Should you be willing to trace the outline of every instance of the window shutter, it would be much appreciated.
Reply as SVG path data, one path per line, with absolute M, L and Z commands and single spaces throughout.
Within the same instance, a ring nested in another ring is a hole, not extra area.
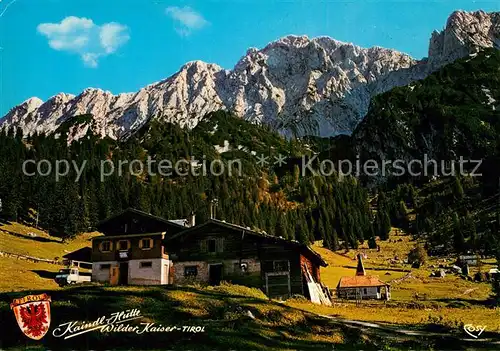
M 139 248 L 142 249 L 143 247 L 143 239 L 140 239 L 139 242 Z
M 150 242 L 150 248 L 153 248 L 154 246 L 154 240 L 150 238 L 149 240 Z
M 99 247 L 98 247 L 100 252 L 109 252 L 113 250 L 113 246 L 111 241 L 103 241 L 99 243 Z M 109 243 L 109 250 L 104 250 L 104 245 Z
M 203 252 L 207 252 L 207 241 L 205 240 L 200 240 L 200 251 Z
M 218 247 L 216 248 L 216 252 L 223 252 L 223 248 L 224 238 L 219 238 L 217 241 L 217 245 Z

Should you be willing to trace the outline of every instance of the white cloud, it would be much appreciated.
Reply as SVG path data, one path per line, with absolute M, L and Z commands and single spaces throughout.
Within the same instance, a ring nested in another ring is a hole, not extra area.
M 99 33 L 101 45 L 105 50 L 109 54 L 114 52 L 122 45 L 126 43 L 129 39 L 128 31 L 127 27 L 118 23 L 111 22 L 113 23 L 107 23 L 101 26 L 100 35 Z
M 93 68 L 98 66 L 99 59 L 106 56 L 114 53 L 130 39 L 127 27 L 118 23 L 112 22 L 101 25 L 96 24 L 90 19 L 71 16 L 65 18 L 59 23 L 45 23 L 39 24 L 37 28 L 38 32 L 47 37 L 49 41 L 49 46 L 55 50 L 64 51 L 79 54 L 85 65 Z
M 98 61 L 99 55 L 97 54 L 90 53 L 86 53 L 81 56 L 83 61 L 85 65 L 92 68 L 96 68 L 98 65 Z
M 189 7 L 179 7 L 173 6 L 166 9 L 166 14 L 172 18 L 176 22 L 178 26 L 176 29 L 179 34 L 183 36 L 187 36 L 191 34 L 192 31 L 201 29 L 210 23 L 199 13 Z

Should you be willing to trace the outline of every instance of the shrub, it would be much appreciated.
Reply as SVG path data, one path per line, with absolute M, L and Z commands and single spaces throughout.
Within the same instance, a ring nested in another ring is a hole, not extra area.
M 416 263 L 420 265 L 424 265 L 427 261 L 428 257 L 427 253 L 423 246 L 419 244 L 418 244 L 409 252 L 408 257 L 408 261 L 411 265 L 412 264 Z
M 240 285 L 236 285 L 228 283 L 223 281 L 219 286 L 212 287 L 208 287 L 208 289 L 221 293 L 229 295 L 234 295 L 250 297 L 261 299 L 269 299 L 261 290 Z
M 304 296 L 299 294 L 295 294 L 293 295 L 292 295 L 290 299 L 291 299 L 297 302 L 309 302 L 309 300 Z

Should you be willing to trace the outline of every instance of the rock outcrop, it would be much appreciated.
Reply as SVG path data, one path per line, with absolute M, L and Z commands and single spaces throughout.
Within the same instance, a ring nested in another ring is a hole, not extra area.
M 434 31 L 432 34 L 429 47 L 429 58 L 428 63 L 431 70 L 435 70 L 443 65 L 475 52 L 480 49 L 493 47 L 500 48 L 500 12 L 488 13 L 481 11 L 473 12 L 455 11 L 448 19 L 445 29 L 440 32 Z

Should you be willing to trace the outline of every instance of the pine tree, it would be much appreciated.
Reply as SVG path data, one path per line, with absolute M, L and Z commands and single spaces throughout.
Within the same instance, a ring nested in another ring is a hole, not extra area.
M 453 194 L 456 200 L 462 200 L 464 197 L 464 191 L 460 180 L 458 177 L 454 177 L 453 182 Z
M 337 231 L 335 230 L 337 229 L 333 228 L 331 236 L 331 248 L 335 251 L 339 249 L 340 248 Z
M 383 209 L 379 210 L 377 214 L 377 224 L 379 232 L 378 233 L 381 240 L 386 240 L 389 238 L 389 234 L 391 230 L 391 222 L 388 213 Z
M 453 213 L 452 217 L 453 233 L 453 245 L 456 252 L 463 252 L 465 249 L 465 239 L 462 230 L 461 224 L 457 214 Z
M 318 221 L 318 233 L 319 237 L 323 242 L 323 246 L 326 247 L 331 248 L 331 244 L 329 238 L 326 233 L 323 222 L 320 218 Z
M 301 219 L 297 222 L 296 229 L 296 234 L 295 236 L 299 242 L 305 244 L 309 244 L 309 236 L 307 228 L 307 223 L 305 223 L 305 221 Z
M 368 240 L 368 245 L 370 249 L 374 249 L 377 248 L 377 244 L 374 236 L 371 236 Z

